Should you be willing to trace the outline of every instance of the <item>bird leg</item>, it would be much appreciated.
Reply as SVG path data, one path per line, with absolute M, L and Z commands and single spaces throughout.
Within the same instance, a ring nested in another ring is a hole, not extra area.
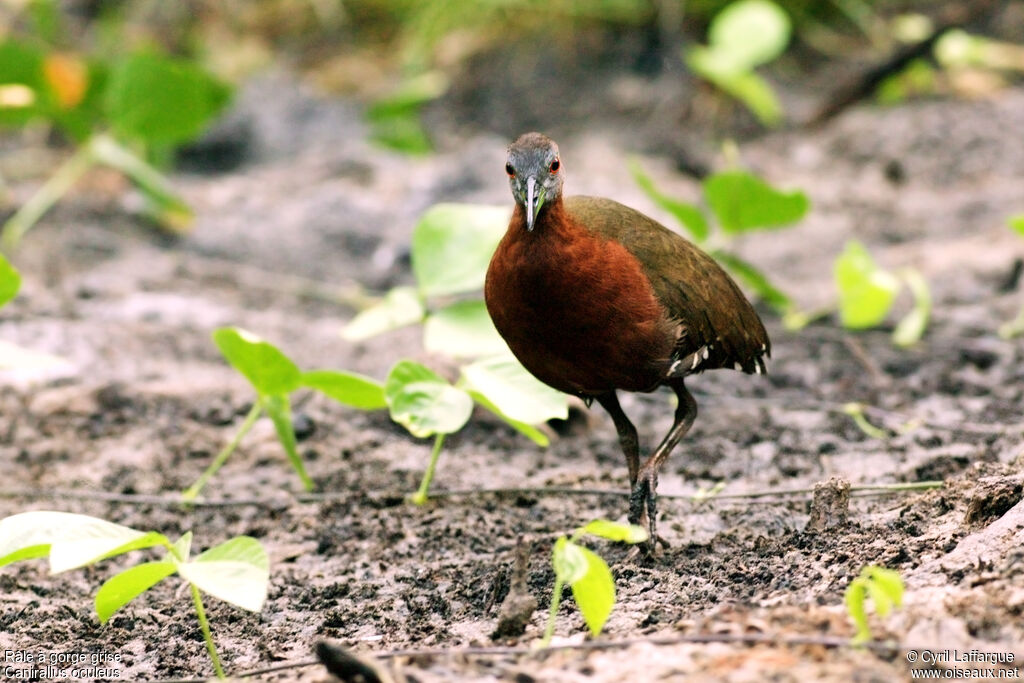
M 620 445 L 626 458 L 631 488 L 636 485 L 639 468 L 639 442 L 636 428 L 624 413 L 618 401 L 614 390 L 605 394 L 598 395 L 596 399 L 612 417 L 618 434 Z
M 656 535 L 656 492 L 659 471 L 662 465 L 678 442 L 690 429 L 697 415 L 697 405 L 695 400 L 685 387 L 682 380 L 670 383 L 679 400 L 673 426 L 655 451 L 643 464 L 634 483 L 630 500 L 629 521 L 635 525 L 646 521 L 650 537 L 643 548 L 649 553 L 653 551 L 655 542 L 668 545 Z

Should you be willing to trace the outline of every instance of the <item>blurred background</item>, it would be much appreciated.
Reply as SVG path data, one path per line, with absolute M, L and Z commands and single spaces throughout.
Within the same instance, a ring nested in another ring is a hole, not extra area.
M 487 132 L 507 141 L 525 130 L 541 129 L 556 137 L 583 129 L 611 137 L 631 149 L 668 155 L 681 172 L 703 175 L 722 137 L 748 138 L 770 128 L 821 122 L 862 98 L 890 106 L 921 97 L 984 97 L 1020 79 L 1024 69 L 1024 3 L 1013 0 L 936 1 L 932 0 L 788 0 L 740 3 L 740 34 L 709 31 L 713 19 L 731 3 L 721 0 L 510 0 L 417 2 L 413 0 L 189 0 L 171 3 L 154 0 L 3 0 L 0 4 L 0 123 L 5 124 L 3 152 L 42 146 L 50 150 L 83 141 L 96 131 L 112 129 L 160 166 L 209 171 L 225 170 L 255 152 L 248 117 L 222 118 L 253 80 L 273 74 L 321 96 L 353 103 L 367 125 L 369 137 L 382 147 L 416 155 L 457 146 L 468 133 Z M 134 96 L 144 101 L 164 97 L 166 121 L 126 120 L 114 99 Z M 0 169 L 7 178 L 33 173 L 50 160 L 18 157 Z M 176 61 L 161 65 L 181 72 L 173 84 L 152 64 L 128 68 L 143 55 Z M 206 88 L 211 92 L 182 100 L 183 93 Z M 7 195 L 2 209 L 9 213 L 16 203 Z

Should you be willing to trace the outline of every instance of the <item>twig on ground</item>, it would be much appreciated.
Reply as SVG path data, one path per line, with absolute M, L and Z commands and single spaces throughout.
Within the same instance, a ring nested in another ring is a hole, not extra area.
M 453 657 L 531 656 L 542 657 L 551 653 L 570 650 L 599 651 L 627 648 L 636 645 L 647 645 L 664 646 L 686 644 L 702 644 L 719 643 L 745 645 L 773 645 L 784 647 L 818 646 L 833 649 L 844 649 L 848 648 L 867 649 L 885 655 L 893 655 L 904 648 L 894 643 L 873 641 L 855 646 L 849 638 L 818 636 L 781 636 L 759 633 L 703 633 L 647 638 L 636 638 L 613 641 L 601 640 L 591 640 L 575 643 L 558 644 L 542 648 L 534 648 L 523 646 L 506 646 L 455 648 L 403 649 L 378 652 L 362 652 L 358 654 L 379 659 Z M 318 665 L 318 660 L 310 659 L 276 665 L 234 674 L 238 678 L 251 677 L 279 671 Z M 155 683 L 206 683 L 206 678 L 172 679 L 160 680 Z

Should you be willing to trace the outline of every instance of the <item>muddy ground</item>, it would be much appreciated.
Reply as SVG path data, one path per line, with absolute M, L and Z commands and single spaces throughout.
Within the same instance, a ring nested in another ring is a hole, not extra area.
M 1024 304 L 1013 270 L 1024 243 L 1005 227 L 1005 217 L 1024 208 L 1024 88 L 1011 89 L 977 101 L 925 101 L 890 109 L 859 106 L 819 131 L 776 132 L 743 144 L 743 161 L 778 184 L 802 187 L 815 202 L 811 215 L 797 228 L 746 237 L 737 249 L 771 273 L 809 309 L 831 298 L 831 261 L 848 238 L 860 238 L 886 267 L 916 266 L 931 282 L 936 310 L 926 338 L 913 350 L 894 349 L 887 330 L 848 334 L 830 317 L 794 334 L 763 310 L 775 350 L 768 378 L 713 372 L 690 382 L 701 408 L 699 421 L 661 474 L 661 531 L 672 546 L 651 562 L 630 562 L 626 547 L 593 543 L 614 568 L 619 599 L 602 640 L 639 642 L 612 649 L 567 649 L 542 656 L 457 654 L 465 647 L 528 645 L 541 634 L 553 579 L 548 557 L 553 539 L 594 517 L 624 519 L 626 496 L 534 492 L 453 496 L 417 509 L 402 502 L 417 483 L 430 450 L 380 413 L 360 414 L 313 395 L 299 397 L 301 451 L 325 501 L 299 502 L 300 487 L 267 425 L 260 423 L 205 492 L 208 500 L 238 503 L 185 509 L 130 498 L 171 495 L 189 485 L 240 424 L 253 397 L 209 341 L 215 326 L 242 325 L 279 344 L 304 367 L 346 368 L 382 378 L 394 360 L 408 355 L 447 368 L 446 361 L 424 356 L 415 328 L 353 346 L 338 337 L 360 285 L 373 292 L 410 280 L 407 243 L 417 215 L 438 200 L 511 204 L 502 168 L 506 138 L 434 114 L 443 148 L 435 156 L 413 160 L 371 147 L 356 104 L 314 96 L 284 75 L 258 79 L 241 94 L 231 119 L 248 136 L 241 164 L 227 172 L 179 172 L 173 179 L 197 211 L 196 231 L 179 241 L 160 237 L 131 215 L 134 200 L 108 175 L 96 173 L 31 232 L 14 259 L 26 278 L 22 296 L 0 313 L 0 339 L 66 359 L 58 369 L 0 374 L 0 516 L 33 509 L 71 510 L 174 535 L 193 528 L 198 549 L 242 533 L 260 538 L 272 556 L 270 598 L 260 615 L 245 613 L 212 599 L 207 604 L 225 666 L 234 673 L 312 658 L 313 642 L 326 638 L 366 654 L 425 648 L 454 652 L 384 659 L 385 667 L 414 681 L 893 680 L 910 676 L 910 650 L 1011 653 L 1024 662 L 1024 424 L 1024 343 L 999 339 L 994 331 Z M 117 653 L 122 680 L 193 678 L 211 671 L 185 592 L 169 580 L 100 627 L 90 601 L 96 586 L 125 560 L 50 578 L 42 561 L 0 571 L 0 649 Z M 542 450 L 482 413 L 446 445 L 434 488 L 454 490 L 501 487 L 625 490 L 626 472 L 609 417 L 595 409 L 559 426 L 550 449 Z M 609 195 L 669 222 L 635 187 L 622 160 L 646 148 L 618 111 L 587 125 L 551 124 L 561 144 L 570 192 Z M 895 647 L 872 652 L 828 645 L 853 635 L 842 602 L 848 582 L 868 563 L 898 569 L 908 583 L 904 609 L 872 624 Z M 782 490 L 808 489 L 832 476 L 863 486 L 945 479 L 942 489 L 853 496 L 847 515 L 834 514 L 821 529 L 809 526 L 811 495 Z M 520 640 L 491 639 L 519 536 L 529 546 L 528 586 L 541 605 Z M 623 399 L 646 444 L 660 437 L 671 424 L 670 395 L 659 393 Z M 696 200 L 698 183 L 674 170 L 678 160 L 647 152 L 641 161 L 668 191 Z M 870 439 L 836 408 L 849 400 L 880 408 L 872 420 L 894 432 L 889 440 Z M 583 643 L 581 616 L 569 599 L 559 613 L 556 643 Z M 322 667 L 308 666 L 259 675 L 258 680 L 326 680 Z M 724 495 L 699 504 L 685 496 L 721 482 Z M 38 182 L 27 178 L 11 188 L 23 200 Z M 726 642 L 685 642 L 704 633 Z M 728 496 L 773 490 L 764 499 Z M 107 502 L 97 491 L 126 497 Z

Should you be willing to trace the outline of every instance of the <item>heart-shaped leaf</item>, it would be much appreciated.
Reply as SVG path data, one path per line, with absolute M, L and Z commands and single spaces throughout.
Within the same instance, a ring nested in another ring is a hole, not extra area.
M 591 633 L 595 637 L 599 635 L 611 612 L 615 603 L 615 586 L 613 577 L 605 561 L 595 553 L 582 546 L 576 546 L 582 555 L 586 568 L 585 573 L 574 581 L 570 582 L 575 600 Z
M 342 332 L 342 337 L 350 341 L 361 341 L 382 333 L 420 322 L 426 313 L 420 297 L 416 290 L 410 287 L 398 287 L 389 291 L 382 301 L 356 315 L 345 327 Z
M 385 394 L 392 419 L 407 428 L 414 436 L 422 438 L 437 434 L 451 434 L 463 427 L 471 415 L 473 400 L 466 392 L 456 388 L 421 364 L 405 360 L 396 364 L 390 372 L 385 383 Z
M 900 286 L 899 279 L 877 266 L 863 245 L 851 240 L 834 264 L 834 273 L 839 293 L 840 315 L 844 326 L 853 329 L 859 329 L 871 327 L 881 322 L 888 314 Z
M 531 375 L 513 356 L 506 354 L 479 360 L 462 368 L 463 384 L 470 390 L 482 395 L 505 416 L 516 421 L 534 425 L 543 423 L 550 419 L 566 419 L 568 415 L 568 401 L 566 395 L 544 384 Z
M 107 115 L 115 130 L 127 137 L 139 139 L 152 144 L 173 144 L 188 141 L 198 136 L 209 122 L 228 102 L 230 89 L 194 63 L 183 59 L 174 59 L 153 54 L 138 54 L 121 62 L 113 69 L 107 89 L 106 106 Z
M 802 191 L 785 192 L 777 190 L 749 172 L 737 170 L 717 173 L 705 180 L 703 185 L 706 198 L 725 232 L 734 234 L 757 229 L 778 228 L 800 220 L 808 211 L 810 204 L 806 195 Z
M 430 208 L 422 217 L 413 232 L 411 254 L 412 265 L 421 293 L 425 296 L 435 296 L 475 291 L 482 288 L 491 257 L 505 232 L 509 219 L 509 210 L 503 207 L 463 204 L 439 204 Z
M 776 4 L 767 0 L 741 0 L 728 5 L 713 18 L 708 33 L 708 40 L 712 50 L 731 56 L 740 69 L 747 70 L 775 59 L 783 53 L 789 41 L 791 30 L 791 23 L 787 14 Z
M 493 325 L 483 300 L 468 300 L 454 303 L 441 309 L 427 317 L 424 327 L 424 347 L 428 351 L 458 358 L 487 356 L 508 352 L 508 347 Z
M 87 565 L 99 560 L 136 549 L 169 544 L 167 537 L 155 532 L 147 533 L 90 516 L 54 511 L 34 511 L 19 514 L 0 520 L 0 566 L 16 561 L 50 555 L 51 573 L 57 573 Z
M 252 333 L 240 328 L 228 327 L 216 330 L 213 334 L 213 340 L 230 364 L 250 381 L 260 395 L 264 396 L 288 394 L 300 387 L 301 373 L 296 365 L 276 347 Z
M 253 537 L 239 536 L 212 548 L 197 556 L 195 560 L 177 565 L 179 573 L 202 591 L 246 610 L 257 612 L 261 610 L 266 598 L 269 580 L 269 559 L 262 545 Z

